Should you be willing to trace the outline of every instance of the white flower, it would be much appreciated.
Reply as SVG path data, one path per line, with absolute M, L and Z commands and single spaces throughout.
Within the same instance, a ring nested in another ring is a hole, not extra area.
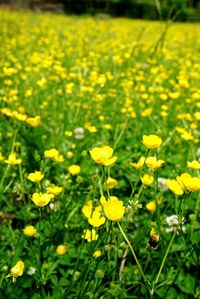
M 34 275 L 36 271 L 36 268 L 31 266 L 28 270 L 27 273 L 29 275 Z
M 158 187 L 160 191 L 164 191 L 168 190 L 168 186 L 166 182 L 166 179 L 164 178 L 158 178 Z
M 75 129 L 74 132 L 74 138 L 77 139 L 83 139 L 84 137 L 84 129 L 81 127 L 79 127 Z
M 50 203 L 49 206 L 50 209 L 54 211 L 57 211 L 57 207 L 56 203 Z
M 174 215 L 166 217 L 166 221 L 169 226 L 177 226 L 178 224 L 178 216 L 177 215 Z
M 181 223 L 179 223 L 178 216 L 177 215 L 173 215 L 166 217 L 166 221 L 169 227 L 166 228 L 166 232 L 168 233 L 172 232 L 176 230 L 178 235 L 180 233 L 177 231 L 181 229 L 183 233 L 184 232 L 186 231 L 186 227 L 183 225 L 182 227 L 182 225 L 184 222 L 184 218 L 182 218 Z M 178 230 L 177 229 L 177 226 L 180 225 L 178 228 Z

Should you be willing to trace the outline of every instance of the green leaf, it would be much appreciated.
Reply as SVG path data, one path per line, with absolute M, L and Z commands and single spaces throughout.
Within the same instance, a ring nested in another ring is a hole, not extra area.
M 182 271 L 179 275 L 177 279 L 176 284 L 180 289 L 182 291 L 187 294 L 194 294 L 195 280 L 196 279 L 192 276 L 193 275 L 187 274 Z

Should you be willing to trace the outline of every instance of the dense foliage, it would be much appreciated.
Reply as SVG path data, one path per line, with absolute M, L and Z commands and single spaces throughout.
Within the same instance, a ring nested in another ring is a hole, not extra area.
M 164 23 L 123 19 L 97 19 L 89 17 L 68 17 L 59 15 L 1 11 L 1 15 L 0 108 L 0 216 L 1 225 L 0 240 L 0 298 L 18 299 L 61 298 L 120 298 L 168 298 L 175 299 L 200 298 L 199 278 L 200 260 L 199 252 L 200 232 L 200 203 L 199 188 L 200 150 L 199 146 L 200 98 L 200 25 Z

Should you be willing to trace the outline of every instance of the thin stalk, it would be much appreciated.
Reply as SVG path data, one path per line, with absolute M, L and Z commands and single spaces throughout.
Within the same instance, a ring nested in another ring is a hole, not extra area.
M 121 226 L 119 222 L 117 222 L 119 228 L 121 233 L 122 233 L 123 236 L 129 246 L 135 260 L 139 270 L 141 274 L 144 281 L 146 281 L 146 278 L 139 262 L 132 246 L 126 235 Z
M 153 286 L 150 290 L 150 298 L 153 298 L 154 293 L 156 288 L 156 286 L 158 282 L 162 271 L 166 261 L 168 255 L 174 240 L 179 226 L 177 226 L 177 227 L 174 231 L 171 239 L 166 251 L 160 267 L 158 273 L 154 282 L 153 281 Z
M 173 234 L 169 244 L 164 257 L 162 262 L 158 273 L 155 281 L 155 284 L 157 284 L 157 282 L 158 282 L 162 271 L 168 255 L 169 253 L 169 251 L 171 247 L 176 235 L 177 229 L 175 229 Z
M 127 118 L 126 122 L 125 122 L 123 127 L 119 135 L 115 141 L 113 148 L 114 149 L 115 149 L 120 140 L 124 133 L 126 129 L 128 123 L 128 119 Z

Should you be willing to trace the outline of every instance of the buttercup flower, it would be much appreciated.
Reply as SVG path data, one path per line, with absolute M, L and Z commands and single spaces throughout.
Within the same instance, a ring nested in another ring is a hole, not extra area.
M 64 161 L 64 157 L 58 153 L 60 152 L 54 148 L 53 148 L 49 150 L 46 150 L 44 153 L 45 157 L 49 158 L 56 162 L 61 163 Z
M 143 166 L 145 162 L 145 157 L 140 157 L 139 161 L 136 163 L 134 163 L 130 162 L 129 164 L 133 167 L 137 169 L 141 169 Z
M 148 168 L 152 169 L 156 169 L 162 167 L 164 163 L 164 160 L 157 160 L 157 158 L 152 156 L 150 156 L 146 158 L 145 162 Z
M 69 165 L 68 170 L 70 173 L 71 174 L 74 176 L 74 175 L 78 175 L 80 172 L 80 166 L 74 164 L 70 166 Z
M 177 182 L 178 182 L 181 187 L 183 191 L 187 191 L 187 186 L 186 188 L 185 182 L 186 180 L 191 178 L 191 175 L 188 173 L 185 173 L 181 174 L 182 175 L 176 177 Z
M 26 236 L 31 237 L 35 236 L 37 233 L 37 229 L 36 231 L 35 227 L 30 225 L 31 226 L 26 226 L 23 230 L 23 232 Z
M 93 257 L 97 258 L 101 256 L 101 251 L 100 250 L 96 250 L 93 255 Z
M 156 211 L 156 203 L 154 199 L 153 201 L 151 201 L 148 203 L 146 205 L 147 210 L 153 213 L 154 212 Z
M 187 166 L 192 169 L 196 169 L 199 170 L 200 168 L 200 162 L 199 162 L 196 160 L 195 160 L 191 162 L 187 162 Z
M 5 277 L 9 278 L 7 277 L 12 277 L 13 282 L 15 282 L 17 278 L 18 277 L 23 275 L 24 269 L 24 262 L 20 260 L 15 264 L 15 266 L 11 268 L 10 272 L 11 272 L 10 274 Z
M 154 180 L 154 177 L 153 176 L 148 174 L 144 174 L 143 178 L 142 176 L 141 179 L 142 183 L 146 186 L 148 186 L 152 184 Z
M 117 159 L 117 157 L 112 157 L 113 153 L 113 149 L 109 146 L 103 146 L 101 147 L 96 147 L 91 150 L 90 151 L 91 158 L 97 163 L 99 164 L 103 164 L 105 166 L 109 166 L 113 164 Z
M 101 213 L 96 209 L 91 215 L 88 219 L 88 221 L 92 226 L 97 227 L 98 227 L 105 223 L 106 219 L 105 217 L 101 216 Z
M 117 184 L 118 183 L 117 180 L 110 177 L 109 177 L 106 182 L 108 188 L 110 189 L 114 188 Z
M 33 118 L 27 118 L 26 122 L 31 126 L 33 127 L 37 127 L 40 123 L 41 117 L 39 116 L 37 116 Z
M 89 218 L 91 216 L 93 209 L 92 201 L 91 200 L 89 201 L 83 206 L 82 211 L 82 212 L 86 218 Z
M 159 205 L 162 203 L 163 199 L 161 198 L 159 199 L 158 200 L 156 205 L 156 201 L 154 200 L 151 201 L 146 204 L 146 207 L 148 211 L 153 213 L 154 212 L 156 211 L 157 205 L 158 204 Z
M 58 245 L 56 249 L 56 254 L 60 256 L 64 255 L 68 250 L 66 245 L 60 244 L 62 245 Z
M 29 174 L 27 178 L 31 181 L 35 183 L 37 183 L 41 181 L 43 179 L 44 175 L 39 171 L 35 171 L 35 172 Z
M 177 195 L 182 195 L 184 192 L 179 183 L 174 179 L 167 179 L 166 182 L 170 190 Z
M 42 193 L 34 193 L 32 196 L 32 200 L 35 204 L 35 205 L 39 207 L 43 207 L 47 205 L 54 196 L 52 195 L 54 194 Z
M 17 164 L 21 164 L 22 160 L 21 159 L 17 159 L 16 156 L 18 155 L 14 152 L 12 153 L 10 153 L 8 157 L 9 158 L 5 160 L 5 164 L 6 163 L 11 166 L 13 166 Z
M 182 174 L 176 178 L 181 187 L 184 191 L 195 192 L 200 190 L 200 178 L 196 177 L 192 177 L 189 173 L 184 173 Z
M 200 190 L 200 178 L 196 177 L 187 177 L 184 181 L 184 185 L 185 185 L 188 191 L 192 192 L 196 192 Z
M 44 152 L 45 157 L 47 157 L 53 159 L 60 154 L 59 153 L 54 147 L 53 149 L 47 150 Z
M 90 230 L 88 229 L 86 230 L 84 230 L 84 235 L 83 233 L 82 238 L 86 239 L 88 242 L 96 241 L 98 238 L 98 234 L 97 234 L 95 229 Z
M 159 147 L 162 143 L 162 139 L 159 136 L 155 135 L 144 135 L 142 141 L 142 142 L 145 146 L 146 147 L 149 149 L 155 149 Z
M 103 208 L 105 215 L 108 220 L 115 221 L 119 221 L 123 218 L 125 211 L 125 207 L 123 206 L 123 202 L 117 199 L 119 198 L 112 196 L 107 201 L 103 203 Z
M 48 188 L 47 192 L 54 195 L 55 196 L 62 192 L 63 191 L 63 187 L 55 186 L 52 186 L 48 187 Z

